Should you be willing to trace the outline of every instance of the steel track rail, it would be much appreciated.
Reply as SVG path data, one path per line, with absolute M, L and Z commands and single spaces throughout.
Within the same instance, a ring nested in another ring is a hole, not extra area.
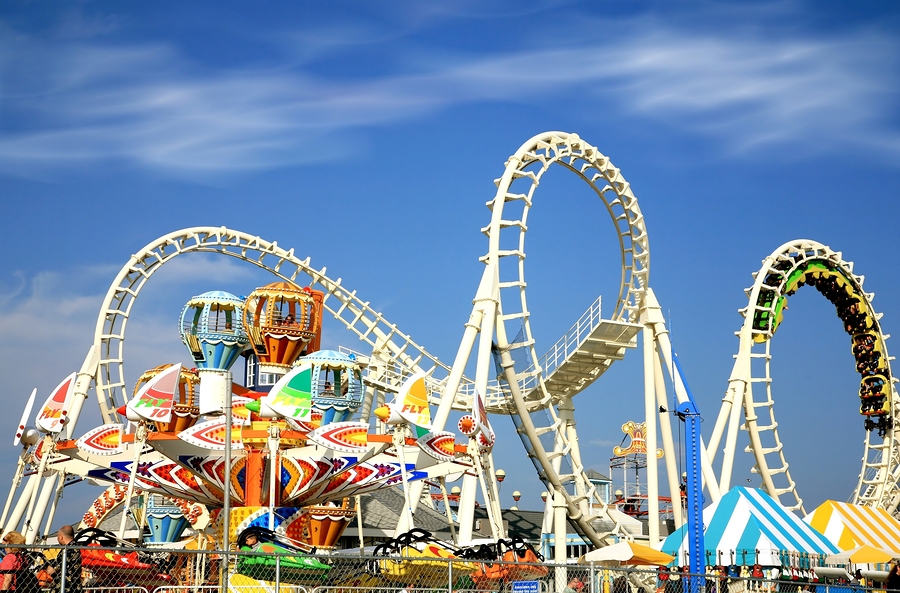
M 286 250 L 259 237 L 222 227 L 195 227 L 168 234 L 149 244 L 131 258 L 118 274 L 104 300 L 95 330 L 95 342 L 100 348 L 100 364 L 96 380 L 96 392 L 104 423 L 118 422 L 116 409 L 127 400 L 123 361 L 126 328 L 132 307 L 146 281 L 167 262 L 180 255 L 188 253 L 216 253 L 236 258 L 261 268 L 284 280 L 301 285 L 310 284 L 326 292 L 325 309 L 374 349 L 372 355 L 379 358 L 383 382 L 393 384 L 402 377 L 421 370 L 427 372 L 436 383 L 449 372 L 449 367 L 429 353 L 352 291 L 342 286 L 340 279 L 334 280 L 326 276 L 326 270 L 311 267 L 309 258 L 302 260 L 295 256 L 293 249 Z
M 739 333 L 740 345 L 724 401 L 711 440 L 710 452 L 726 435 L 721 480 L 724 491 L 730 483 L 738 427 L 736 420 L 739 406 L 744 410 L 744 422 L 739 428 L 748 432 L 751 442 L 746 449 L 754 455 L 755 463 L 754 472 L 758 473 L 766 491 L 789 509 L 803 510 L 803 503 L 791 474 L 776 420 L 770 345 L 777 326 L 780 298 L 785 297 L 788 280 L 795 271 L 819 262 L 841 272 L 849 280 L 853 294 L 859 298 L 876 322 L 876 327 L 868 331 L 876 334 L 883 348 L 883 355 L 891 380 L 889 389 L 891 429 L 881 438 L 874 429 L 866 431 L 862 468 L 852 501 L 857 504 L 884 508 L 895 513 L 900 496 L 900 441 L 897 434 L 900 429 L 900 403 L 886 345 L 887 335 L 882 332 L 880 322 L 881 314 L 875 313 L 872 303 L 874 295 L 863 290 L 863 277 L 853 273 L 853 264 L 843 260 L 841 253 L 814 241 L 798 240 L 784 244 L 764 260 L 752 287 L 747 290 L 750 305 L 740 311 L 745 320 Z
M 487 203 L 492 212 L 490 225 L 481 230 L 488 238 L 489 252 L 481 258 L 487 265 L 497 261 L 500 299 L 497 322 L 506 336 L 523 335 L 523 340 L 508 344 L 511 357 L 516 358 L 516 350 L 523 349 L 527 358 L 536 362 L 527 369 L 516 368 L 516 383 L 536 384 L 533 392 L 508 402 L 522 440 L 542 480 L 550 487 L 563 483 L 567 508 L 577 507 L 586 515 L 588 500 L 594 496 L 593 487 L 585 475 L 575 428 L 573 397 L 577 391 L 562 395 L 548 390 L 535 348 L 526 296 L 525 259 L 525 241 L 530 210 L 541 178 L 555 164 L 579 176 L 601 200 L 615 227 L 620 249 L 622 275 L 612 320 L 637 323 L 649 277 L 649 245 L 643 216 L 629 185 L 620 172 L 599 150 L 572 133 L 550 132 L 530 138 L 507 162 L 505 174 L 495 182 L 498 187 L 494 198 Z M 534 409 L 544 409 L 548 415 L 540 425 L 535 425 Z M 609 362 L 597 360 L 598 374 L 608 366 Z M 552 443 L 550 451 L 543 440 Z

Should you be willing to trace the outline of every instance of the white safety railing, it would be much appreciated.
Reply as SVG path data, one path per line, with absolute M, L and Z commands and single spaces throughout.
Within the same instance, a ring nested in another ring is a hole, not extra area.
M 520 390 L 526 394 L 538 388 L 540 377 L 546 380 L 575 353 L 601 323 L 601 302 L 602 298 L 598 296 L 576 322 L 539 360 L 537 366 L 533 363 L 523 369 L 517 369 Z M 399 387 L 411 374 L 406 367 L 379 368 L 375 377 L 367 370 L 367 378 L 375 384 Z M 506 396 L 497 380 L 490 380 L 487 387 L 486 404 L 490 410 L 506 406 Z M 470 401 L 474 394 L 474 383 L 470 381 L 462 381 L 459 388 L 459 393 L 466 401 Z M 443 382 L 428 378 L 426 382 L 431 393 L 441 394 Z M 347 355 L 352 354 L 359 358 L 367 355 L 340 346 L 340 352 Z

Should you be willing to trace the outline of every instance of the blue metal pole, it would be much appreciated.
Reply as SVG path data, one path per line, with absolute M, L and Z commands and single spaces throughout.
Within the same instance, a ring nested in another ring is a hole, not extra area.
M 687 457 L 686 464 L 687 481 L 686 485 L 688 538 L 689 544 L 689 571 L 693 575 L 690 579 L 690 593 L 699 593 L 705 585 L 705 557 L 704 528 L 702 518 L 703 496 L 701 457 L 701 435 L 700 428 L 701 418 L 677 358 L 673 351 L 672 358 L 689 400 L 677 406 L 676 413 L 686 424 Z

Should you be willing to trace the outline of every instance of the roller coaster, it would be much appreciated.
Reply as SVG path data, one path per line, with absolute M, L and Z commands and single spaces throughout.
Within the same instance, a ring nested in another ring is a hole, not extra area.
M 280 281 L 322 292 L 322 308 L 364 343 L 366 363 L 360 421 L 368 424 L 376 405 L 412 376 L 423 376 L 435 411 L 432 430 L 443 431 L 454 413 L 471 414 L 481 400 L 487 414 L 511 415 L 527 455 L 548 491 L 545 526 L 564 539 L 568 520 L 597 547 L 612 533 L 626 537 L 621 516 L 602 502 L 585 472 L 576 426 L 576 397 L 632 349 L 642 348 L 647 451 L 664 450 L 666 485 L 661 485 L 656 461 L 647 464 L 650 541 L 659 541 L 659 494 L 677 497 L 680 487 L 672 415 L 664 413 L 670 385 L 679 405 L 690 401 L 687 388 L 675 367 L 665 318 L 650 284 L 650 251 L 646 222 L 628 182 L 606 156 L 575 134 L 549 131 L 529 139 L 507 161 L 489 205 L 491 217 L 482 230 L 487 239 L 481 276 L 455 359 L 450 363 L 438 359 L 351 289 L 278 243 L 228 228 L 198 227 L 172 232 L 144 246 L 120 269 L 100 307 L 92 346 L 76 376 L 62 435 L 71 439 L 92 387 L 104 424 L 120 423 L 119 409 L 129 400 L 124 371 L 126 331 L 133 307 L 147 281 L 166 264 L 186 253 L 206 253 L 231 257 L 264 270 Z M 810 239 L 787 242 L 765 259 L 748 294 L 736 359 L 715 425 L 700 449 L 701 470 L 708 500 L 715 501 L 731 487 L 740 430 L 748 432 L 754 469 L 766 491 L 790 509 L 805 510 L 777 429 L 770 345 L 785 316 L 787 299 L 803 286 L 813 286 L 834 304 L 846 330 L 860 379 L 860 425 L 866 436 L 862 471 L 851 501 L 896 512 L 900 498 L 900 446 L 897 435 L 900 407 L 881 321 L 859 276 L 840 254 Z M 602 317 L 599 297 L 564 335 L 541 356 L 532 332 L 525 271 L 528 218 L 543 175 L 556 164 L 581 179 L 601 200 L 617 237 L 621 267 L 618 290 L 607 318 Z M 49 468 L 54 440 L 44 438 L 44 454 L 22 457 L 36 469 L 24 485 L 12 513 L 4 510 L 5 531 L 31 525 L 31 540 L 47 517 L 50 500 L 65 476 Z M 470 540 L 478 479 L 471 471 L 464 476 L 459 508 L 461 540 Z M 497 483 L 482 485 L 485 502 L 499 510 Z M 414 508 L 422 497 L 423 481 L 409 484 L 409 504 Z M 685 522 L 680 505 L 673 506 L 676 525 Z M 397 532 L 411 528 L 405 513 Z M 489 454 L 482 476 L 491 477 Z M 465 376 L 465 368 L 474 368 L 474 377 Z M 518 366 L 515 360 L 534 361 Z

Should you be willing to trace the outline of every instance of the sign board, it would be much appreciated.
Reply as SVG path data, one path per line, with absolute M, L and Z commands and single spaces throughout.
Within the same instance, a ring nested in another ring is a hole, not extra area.
M 512 593 L 539 593 L 539 581 L 533 580 L 529 581 L 512 581 Z

